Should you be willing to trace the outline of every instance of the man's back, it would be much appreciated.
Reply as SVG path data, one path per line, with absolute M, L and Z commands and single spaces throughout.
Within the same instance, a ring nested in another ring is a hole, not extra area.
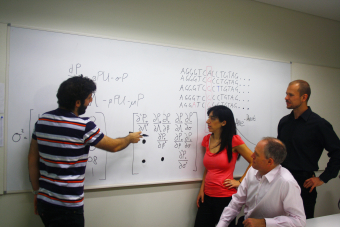
M 76 116 L 71 112 L 63 109 L 57 109 L 43 114 L 36 124 L 33 138 L 37 140 L 39 149 L 40 161 L 40 175 L 39 183 L 40 187 L 38 197 L 38 199 L 51 204 L 71 208 L 83 206 L 83 200 L 84 196 L 83 192 L 85 173 L 89 149 L 89 145 L 94 145 L 102 139 L 103 135 L 93 122 L 87 119 L 83 119 Z

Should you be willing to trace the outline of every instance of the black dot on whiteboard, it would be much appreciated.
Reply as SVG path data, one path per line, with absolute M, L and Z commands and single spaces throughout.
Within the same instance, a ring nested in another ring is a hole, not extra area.
M 144 158 L 142 161 L 142 163 L 145 163 L 146 162 Z
M 142 142 L 144 145 L 146 142 L 146 140 L 144 138 Z
M 163 158 L 162 156 L 161 161 L 164 161 L 164 157 Z

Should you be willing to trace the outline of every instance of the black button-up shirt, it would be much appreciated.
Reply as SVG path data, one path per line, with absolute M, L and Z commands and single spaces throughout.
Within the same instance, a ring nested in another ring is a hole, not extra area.
M 293 111 L 288 115 L 281 119 L 278 126 L 278 138 L 286 145 L 287 151 L 287 156 L 282 165 L 288 169 L 294 171 L 316 171 L 319 169 L 318 162 L 324 149 L 328 150 L 328 155 L 330 159 L 324 172 L 318 177 L 326 183 L 332 178 L 336 177 L 340 168 L 340 142 L 330 123 L 312 111 L 309 106 L 308 108 L 300 117 L 295 120 Z

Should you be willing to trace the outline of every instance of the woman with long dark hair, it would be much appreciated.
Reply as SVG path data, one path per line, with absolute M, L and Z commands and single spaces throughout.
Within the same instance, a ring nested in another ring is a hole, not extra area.
M 195 227 L 214 227 L 218 222 L 224 208 L 228 205 L 231 200 L 231 196 L 236 193 L 236 189 L 245 176 L 247 171 L 252 164 L 252 152 L 245 144 L 241 138 L 236 132 L 236 125 L 232 111 L 227 106 L 212 106 L 207 112 L 209 118 L 206 122 L 210 133 L 203 138 L 202 145 L 206 150 L 203 162 L 205 169 L 201 186 L 197 199 L 197 205 L 198 209 L 195 222 Z M 233 176 L 233 172 L 235 168 L 236 161 L 239 155 L 240 155 L 250 164 L 240 180 L 234 180 Z

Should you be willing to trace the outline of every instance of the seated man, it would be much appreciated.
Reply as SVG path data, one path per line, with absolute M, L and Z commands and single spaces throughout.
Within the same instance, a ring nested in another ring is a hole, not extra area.
M 230 204 L 224 209 L 217 227 L 224 227 L 229 225 L 232 220 L 236 217 L 241 210 L 242 206 L 245 205 L 244 210 L 245 216 L 244 221 L 239 221 L 237 226 L 244 226 L 248 227 L 257 226 L 305 226 L 306 222 L 306 217 L 304 211 L 303 203 L 300 194 L 300 187 L 289 171 L 280 165 L 284 160 L 287 154 L 285 146 L 280 140 L 268 137 L 262 140 L 256 145 L 255 150 L 252 156 L 253 160 L 252 166 L 247 173 L 238 189 L 237 193 L 233 195 Z

